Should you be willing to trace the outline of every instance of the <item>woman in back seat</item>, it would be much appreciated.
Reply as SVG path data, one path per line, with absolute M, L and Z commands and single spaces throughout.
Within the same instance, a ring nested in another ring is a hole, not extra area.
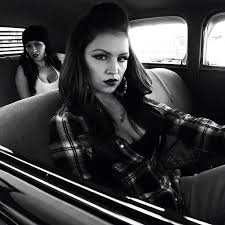
M 27 28 L 23 33 L 22 38 L 24 49 L 24 51 L 20 57 L 19 64 L 15 78 L 16 85 L 21 98 L 26 98 L 38 94 L 50 91 L 58 88 L 59 71 L 60 71 L 62 63 L 56 54 L 54 54 L 51 50 L 49 43 L 47 30 L 43 27 L 38 25 L 32 25 Z

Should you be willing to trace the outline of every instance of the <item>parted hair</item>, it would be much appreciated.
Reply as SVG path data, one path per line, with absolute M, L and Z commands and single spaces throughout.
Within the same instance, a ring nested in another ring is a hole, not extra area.
M 114 3 L 103 3 L 93 7 L 77 24 L 73 30 L 67 43 L 66 51 L 66 55 L 60 78 L 59 89 L 64 102 L 70 107 L 73 103 L 80 104 L 80 107 L 86 110 L 90 105 L 90 90 L 89 82 L 90 76 L 84 58 L 84 51 L 88 44 L 94 40 L 97 35 L 106 32 L 122 32 L 128 35 L 128 29 L 129 25 L 128 21 L 128 17 L 125 11 L 118 5 Z M 149 92 L 151 89 L 151 81 L 140 62 L 137 59 L 130 45 L 130 55 L 127 68 L 125 75 L 128 85 L 128 90 L 126 98 L 138 98 Z

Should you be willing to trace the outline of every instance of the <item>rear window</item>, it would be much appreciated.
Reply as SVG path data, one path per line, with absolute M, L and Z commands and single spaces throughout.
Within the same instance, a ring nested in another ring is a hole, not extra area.
M 142 63 L 150 63 L 167 64 L 186 65 L 187 53 L 187 25 L 184 19 L 180 17 L 171 16 L 167 17 L 158 17 L 141 20 L 130 21 L 131 26 L 129 32 L 132 48 L 133 48 L 137 56 Z
M 205 27 L 204 32 L 204 39 L 203 58 L 203 65 L 225 67 L 225 13 L 220 13 L 211 17 L 208 21 Z
M 2 27 L 0 27 L 0 56 L 3 55 L 14 55 L 19 54 L 23 52 L 22 37 L 22 33 L 24 30 L 24 28 L 3 27 Z

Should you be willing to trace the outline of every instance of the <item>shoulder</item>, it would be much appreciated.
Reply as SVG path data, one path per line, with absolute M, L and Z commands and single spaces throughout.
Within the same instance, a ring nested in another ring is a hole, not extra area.
M 78 119 L 79 117 L 79 119 L 83 118 L 81 116 L 77 116 L 72 113 L 68 108 L 68 107 L 63 104 L 59 110 L 57 111 L 56 112 L 53 116 L 52 118 L 59 119 L 67 119 L 71 118 Z
M 24 73 L 24 71 L 22 65 L 18 65 L 17 70 L 18 73 Z
M 87 126 L 84 120 L 83 116 L 79 116 L 72 113 L 67 107 L 63 105 L 53 116 L 50 121 L 51 126 L 52 125 L 54 124 L 58 127 L 69 127 L 73 129 L 84 130 L 82 131 L 87 131 Z
M 16 74 L 16 79 L 25 79 L 26 77 L 24 73 L 24 69 L 23 69 L 22 65 L 20 65 L 17 67 Z
M 52 117 L 50 121 L 52 123 L 57 122 L 55 123 L 60 122 L 64 121 L 62 120 L 67 120 L 68 118 L 69 116 L 70 118 L 70 113 L 67 108 L 66 106 L 65 108 L 64 104 Z

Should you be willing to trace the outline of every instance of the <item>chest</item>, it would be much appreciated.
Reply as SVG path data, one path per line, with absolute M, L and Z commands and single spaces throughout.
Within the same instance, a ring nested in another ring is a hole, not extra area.
M 58 78 L 58 75 L 56 71 L 52 66 L 47 66 L 49 67 L 45 67 L 39 68 L 39 75 L 38 75 L 40 80 L 45 83 L 51 83 L 55 82 Z

